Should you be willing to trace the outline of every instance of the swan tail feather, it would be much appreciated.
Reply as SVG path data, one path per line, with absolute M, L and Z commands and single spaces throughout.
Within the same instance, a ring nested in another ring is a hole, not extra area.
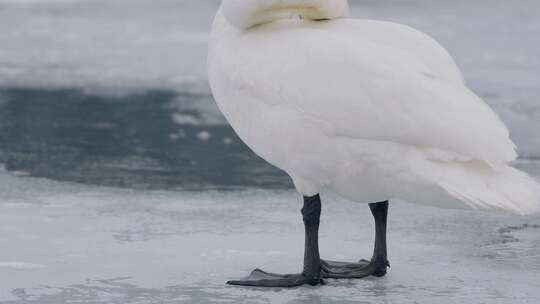
M 480 162 L 471 162 L 458 164 L 454 163 L 450 164 L 444 164 L 443 176 L 439 176 L 439 186 L 443 188 L 448 194 L 473 209 L 482 209 L 507 212 L 524 215 L 540 212 L 540 185 L 531 177 L 525 173 L 514 168 L 508 165 L 499 165 L 495 166 Z

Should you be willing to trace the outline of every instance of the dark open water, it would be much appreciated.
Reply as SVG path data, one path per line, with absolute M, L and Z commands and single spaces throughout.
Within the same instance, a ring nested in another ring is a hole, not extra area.
M 191 119 L 186 122 L 173 120 L 182 103 L 209 103 L 210 95 L 178 94 L 171 91 L 155 91 L 119 96 L 89 95 L 77 90 L 0 90 L 3 101 L 0 105 L 0 163 L 5 164 L 5 168 L 18 174 L 91 184 L 146 189 L 180 189 L 185 190 L 230 189 L 250 187 L 277 188 L 290 187 L 290 180 L 285 174 L 269 165 L 251 152 L 237 137 L 232 129 L 227 124 L 218 124 L 198 126 L 193 122 L 201 119 L 201 113 L 194 110 L 183 110 L 182 115 Z

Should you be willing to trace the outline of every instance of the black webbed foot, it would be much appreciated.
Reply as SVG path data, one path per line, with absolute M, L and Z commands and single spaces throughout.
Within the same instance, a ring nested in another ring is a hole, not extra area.
M 296 287 L 304 285 L 310 285 L 315 286 L 323 283 L 323 282 L 319 275 L 314 276 L 310 278 L 303 274 L 280 274 L 270 273 L 263 271 L 259 269 L 255 269 L 249 276 L 243 279 L 239 280 L 228 281 L 227 284 L 232 285 L 244 286 L 261 287 L 281 287 L 285 288 Z
M 364 278 L 370 276 L 382 277 L 386 275 L 387 269 L 390 265 L 387 259 L 386 236 L 386 227 L 388 207 L 388 201 L 378 203 L 370 204 L 370 208 L 374 217 L 376 230 L 374 254 L 371 261 L 363 260 L 356 263 L 349 263 L 321 260 L 319 255 L 318 240 L 318 234 L 321 205 L 319 194 L 312 197 L 304 197 L 304 205 L 302 212 L 305 229 L 304 271 L 299 274 L 278 274 L 265 272 L 259 269 L 254 270 L 247 278 L 226 282 L 230 285 L 235 285 L 257 287 L 279 287 L 284 288 L 295 287 L 303 285 L 314 285 L 324 284 L 323 278 L 347 279 Z
M 386 276 L 387 268 L 391 266 L 387 260 L 378 259 L 370 261 L 364 260 L 360 260 L 359 262 L 355 263 L 340 262 L 334 261 L 321 260 L 321 274 L 323 278 L 345 279 L 349 278 L 354 279 L 364 278 L 372 275 L 378 277 Z

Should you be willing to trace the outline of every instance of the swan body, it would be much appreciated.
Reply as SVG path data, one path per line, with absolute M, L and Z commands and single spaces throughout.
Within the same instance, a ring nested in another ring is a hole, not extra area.
M 348 6 L 346 0 L 224 0 L 215 19 L 209 45 L 209 80 L 217 104 L 240 138 L 257 154 L 290 175 L 298 191 L 309 197 L 326 189 L 358 202 L 372 203 L 397 198 L 417 203 L 442 207 L 502 210 L 522 214 L 537 212 L 540 208 L 540 186 L 528 175 L 511 167 L 509 163 L 516 159 L 516 147 L 510 138 L 507 128 L 483 100 L 466 87 L 463 76 L 453 59 L 443 47 L 427 35 L 404 25 L 388 22 L 347 18 Z

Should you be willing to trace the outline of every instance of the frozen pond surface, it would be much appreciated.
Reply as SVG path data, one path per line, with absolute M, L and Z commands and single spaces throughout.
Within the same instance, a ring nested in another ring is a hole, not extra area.
M 0 172 L 0 303 L 29 303 L 312 303 L 460 303 L 538 303 L 540 299 L 540 216 L 518 217 L 466 211 L 452 211 L 421 207 L 399 202 L 392 203 L 389 224 L 389 253 L 392 266 L 387 278 L 343 281 L 329 280 L 328 285 L 320 287 L 303 287 L 289 290 L 236 288 L 223 284 L 229 279 L 243 276 L 256 267 L 278 272 L 300 271 L 303 249 L 303 228 L 298 210 L 301 204 L 299 197 L 292 191 L 175 192 L 126 190 L 69 184 L 28 177 L 18 177 L 5 172 Z M 372 219 L 367 206 L 346 202 L 329 195 L 324 195 L 321 235 L 321 249 L 323 257 L 342 260 L 354 260 L 371 255 L 373 235 Z

